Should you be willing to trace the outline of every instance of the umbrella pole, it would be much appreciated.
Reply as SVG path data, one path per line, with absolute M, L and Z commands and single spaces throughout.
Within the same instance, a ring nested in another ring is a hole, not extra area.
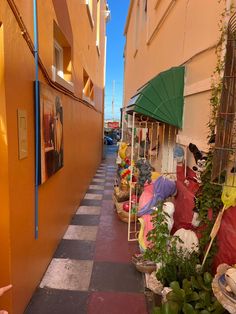
M 221 222 L 223 215 L 223 214 L 227 207 L 225 205 L 222 210 L 219 213 L 217 217 L 213 227 L 210 235 L 211 239 L 211 240 L 208 247 L 203 260 L 201 267 L 203 268 L 204 265 L 210 250 L 213 242 L 217 234 L 220 227 Z
M 208 248 L 206 252 L 201 266 L 202 269 L 204 265 L 210 250 L 214 239 L 216 237 L 212 238 L 211 239 L 211 240 L 209 244 Z

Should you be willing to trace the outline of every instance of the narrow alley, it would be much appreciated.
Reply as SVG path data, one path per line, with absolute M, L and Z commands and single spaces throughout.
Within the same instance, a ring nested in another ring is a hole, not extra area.
M 0 314 L 217 314 L 236 314 L 236 0 L 79 0 L 0 0 L 0 249 L 1 258 L 0 277 Z
M 137 249 L 137 243 L 127 241 L 127 224 L 119 220 L 115 211 L 112 199 L 114 181 L 116 174 L 115 160 L 116 146 L 107 146 L 106 159 L 100 165 L 78 210 L 59 245 L 40 285 L 33 296 L 24 314 L 81 314 L 85 313 L 108 314 L 147 314 L 144 292 L 144 285 L 142 276 L 131 263 L 131 256 Z

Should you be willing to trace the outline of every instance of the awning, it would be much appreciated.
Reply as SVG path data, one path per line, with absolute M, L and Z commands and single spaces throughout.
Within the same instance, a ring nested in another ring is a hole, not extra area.
M 126 113 L 129 113 L 133 111 L 140 114 L 150 117 L 154 119 L 177 127 L 182 129 L 182 119 L 183 113 L 184 95 L 183 97 L 184 89 L 184 76 L 185 68 L 181 66 L 182 67 L 173 67 L 166 71 L 162 72 L 155 77 L 138 90 L 136 94 L 131 98 L 128 104 Z

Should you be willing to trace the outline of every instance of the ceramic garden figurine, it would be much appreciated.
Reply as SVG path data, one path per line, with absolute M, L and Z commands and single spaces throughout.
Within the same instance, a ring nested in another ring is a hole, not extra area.
M 230 288 L 230 289 L 236 296 L 236 268 L 232 267 L 228 269 L 225 274 L 225 279 L 227 283 Z

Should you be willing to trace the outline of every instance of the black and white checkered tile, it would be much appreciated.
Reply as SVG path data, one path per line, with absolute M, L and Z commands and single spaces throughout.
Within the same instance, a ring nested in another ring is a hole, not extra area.
M 114 215 L 112 198 L 114 179 L 116 175 L 115 159 L 111 152 L 106 162 L 101 164 L 94 177 L 80 206 L 71 221 L 38 288 L 32 298 L 24 314 L 112 314 L 116 313 L 129 314 L 146 314 L 145 298 L 142 292 L 143 288 L 142 277 L 131 264 L 130 260 L 134 247 L 127 240 L 127 226 Z

